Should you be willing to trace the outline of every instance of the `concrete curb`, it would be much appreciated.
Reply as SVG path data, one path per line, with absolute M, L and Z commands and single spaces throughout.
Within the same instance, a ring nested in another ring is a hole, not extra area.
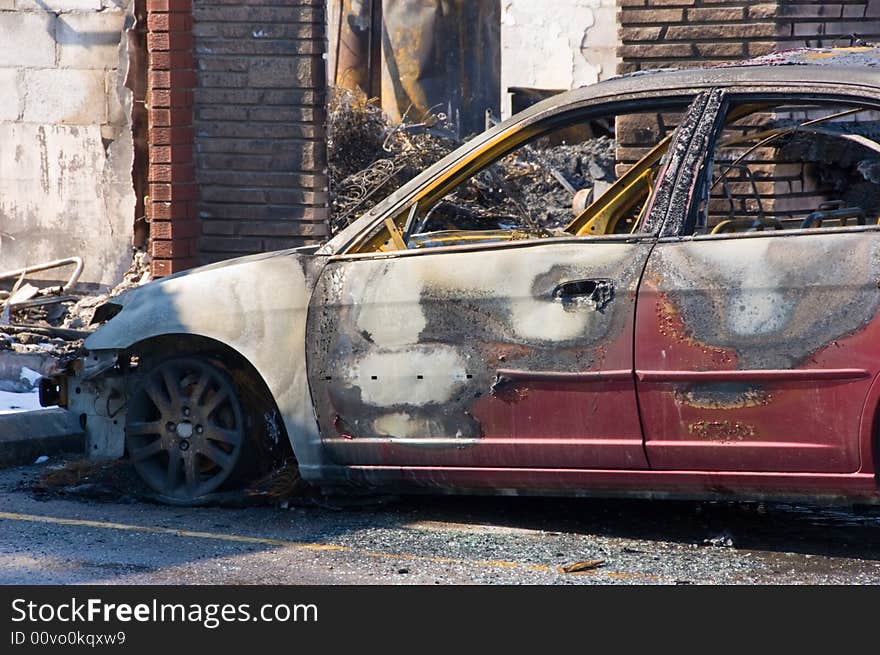
M 85 439 L 77 417 L 63 409 L 46 409 L 34 411 L 0 415 L 0 468 L 33 463 L 36 458 L 42 455 L 51 455 L 63 452 L 85 452 Z

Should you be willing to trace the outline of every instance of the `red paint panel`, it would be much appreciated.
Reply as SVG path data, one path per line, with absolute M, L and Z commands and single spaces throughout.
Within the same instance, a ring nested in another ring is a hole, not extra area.
M 649 462 L 653 469 L 849 473 L 871 467 L 862 457 L 860 450 L 870 451 L 870 439 L 862 437 L 861 424 L 866 398 L 880 358 L 880 322 L 876 318 L 855 334 L 832 340 L 796 368 L 785 370 L 738 370 L 739 361 L 735 350 L 694 341 L 666 296 L 650 283 L 642 287 L 636 324 L 636 350 L 637 384 Z
M 469 438 L 460 436 L 416 438 L 347 436 L 323 439 L 330 452 L 344 451 L 349 463 L 361 465 L 380 465 L 390 462 L 399 462 L 405 466 L 428 466 L 440 463 L 447 466 L 537 467 L 630 469 L 647 467 L 642 441 L 631 371 L 627 373 L 627 381 L 596 380 L 591 382 L 577 380 L 565 382 L 528 381 L 510 382 L 496 387 L 492 395 L 485 395 L 471 407 L 471 414 L 481 427 L 481 435 Z
M 474 405 L 473 413 L 483 427 L 483 436 L 478 450 L 487 453 L 475 461 L 475 465 L 547 466 L 605 468 L 642 468 L 646 466 L 631 371 L 627 372 L 624 381 L 602 380 L 602 372 L 596 372 L 597 381 L 531 381 L 513 382 L 498 388 L 492 396 L 484 397 Z M 516 445 L 516 457 L 504 456 L 509 444 L 533 444 L 526 451 L 522 445 Z

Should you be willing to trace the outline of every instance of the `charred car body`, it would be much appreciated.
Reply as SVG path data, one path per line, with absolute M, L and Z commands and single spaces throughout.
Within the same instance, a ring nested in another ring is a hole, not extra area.
M 658 72 L 619 78 L 544 101 L 476 138 L 385 199 L 323 246 L 246 257 L 190 271 L 129 291 L 101 309 L 108 322 L 85 341 L 89 353 L 66 377 L 45 381 L 43 399 L 81 414 L 93 454 L 130 457 L 143 478 L 166 499 L 195 501 L 235 479 L 255 461 L 282 457 L 289 444 L 303 478 L 316 484 L 464 491 L 696 497 L 811 498 L 866 502 L 879 501 L 877 412 L 880 402 L 880 53 L 875 47 L 793 52 L 726 68 Z M 591 137 L 595 124 L 616 125 L 615 179 L 594 179 L 588 195 L 562 225 L 519 196 L 516 171 L 533 165 L 534 153 Z

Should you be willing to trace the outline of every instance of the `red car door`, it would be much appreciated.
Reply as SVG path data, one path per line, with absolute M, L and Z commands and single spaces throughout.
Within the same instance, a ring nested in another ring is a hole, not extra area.
M 644 469 L 648 466 L 636 399 L 633 363 L 633 330 L 638 286 L 661 223 L 659 219 L 678 180 L 675 170 L 685 165 L 696 125 L 711 99 L 705 92 L 692 102 L 663 160 L 656 160 L 658 184 L 647 188 L 638 218 L 625 234 L 585 235 L 450 247 L 412 248 L 333 256 L 320 276 L 309 311 L 309 379 L 325 451 L 335 463 L 371 467 L 468 467 L 570 469 Z M 658 100 L 654 107 L 685 109 L 693 97 L 679 94 L 672 100 Z M 630 195 L 611 193 L 607 212 L 625 212 Z M 639 108 L 650 113 L 652 103 L 641 98 Z M 523 130 L 513 125 L 510 138 L 517 139 Z M 376 243 L 390 243 L 384 234 Z
M 870 386 L 880 367 L 877 345 L 880 341 L 880 231 L 870 225 L 843 224 L 841 209 L 824 229 L 797 229 L 816 224 L 816 214 L 803 218 L 756 216 L 699 231 L 696 213 L 701 211 L 697 180 L 679 191 L 690 201 L 679 206 L 683 214 L 670 218 L 648 261 L 639 294 L 636 328 L 635 369 L 648 458 L 652 468 L 670 470 L 847 473 L 859 470 L 863 409 Z M 824 179 L 814 172 L 818 164 L 806 161 L 803 185 L 819 185 Z M 834 164 L 836 172 L 849 170 L 846 160 L 857 146 L 850 142 Z M 878 206 L 853 207 L 849 213 L 877 216 Z M 820 150 L 795 144 L 802 158 Z M 713 116 L 706 116 L 707 125 L 720 124 Z M 858 159 L 854 157 L 852 169 L 858 178 Z M 824 194 L 842 193 L 839 185 Z M 823 133 L 821 143 L 828 145 L 830 137 Z
M 532 241 L 517 245 L 499 244 L 468 251 L 412 251 L 396 257 L 341 258 L 329 263 L 320 277 L 310 315 L 310 332 L 318 336 L 309 359 L 310 380 L 325 449 L 338 463 L 353 465 L 585 468 L 646 468 L 632 372 L 632 332 L 637 284 L 654 238 L 587 239 L 579 242 Z
M 390 231 L 396 219 L 382 216 L 358 243 L 373 243 L 377 249 L 334 255 L 320 275 L 309 311 L 308 373 L 325 453 L 337 464 L 375 468 L 430 467 L 437 483 L 443 480 L 442 466 L 523 469 L 521 484 L 527 482 L 528 469 L 644 469 L 648 467 L 636 398 L 633 364 L 633 332 L 638 285 L 662 223 L 659 218 L 679 181 L 676 170 L 686 167 L 700 117 L 718 100 L 705 92 L 697 97 L 671 89 L 669 98 L 639 99 L 640 112 L 687 111 L 669 144 L 667 157 L 652 159 L 658 183 L 642 186 L 644 197 L 629 192 L 630 178 L 622 175 L 620 189 L 597 200 L 608 217 L 636 216 L 621 234 L 556 233 L 530 240 L 431 247 L 407 242 L 410 226 L 426 222 L 437 205 L 406 207 L 401 215 L 409 217 L 399 235 Z M 443 173 L 423 183 L 430 189 L 442 188 L 453 207 L 461 196 L 448 193 L 455 180 L 479 175 L 489 163 L 481 156 L 469 170 Z M 523 135 L 572 126 L 571 113 L 563 122 L 553 113 L 536 127 L 510 126 L 507 138 L 522 142 Z M 594 115 L 607 115 L 607 107 L 597 106 Z M 427 231 L 429 240 L 444 233 Z M 510 151 L 500 146 L 496 158 Z M 645 177 L 651 169 L 632 174 Z

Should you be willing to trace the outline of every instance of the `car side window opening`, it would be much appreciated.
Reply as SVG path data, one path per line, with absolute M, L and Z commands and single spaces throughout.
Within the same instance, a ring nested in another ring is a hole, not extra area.
M 388 217 L 352 252 L 379 252 L 492 242 L 636 233 L 643 219 L 661 162 L 674 132 L 688 106 L 678 100 L 652 110 L 579 118 L 550 129 L 539 125 L 526 135 L 518 131 L 492 149 L 488 160 L 453 173 L 433 189 L 429 187 L 397 217 Z
M 804 103 L 786 102 L 734 106 L 729 112 L 725 125 L 715 142 L 712 158 L 712 172 L 700 205 L 685 233 L 691 235 L 744 234 L 758 232 L 774 233 L 799 229 L 821 230 L 877 225 L 880 220 L 880 113 L 876 109 L 838 103 Z

